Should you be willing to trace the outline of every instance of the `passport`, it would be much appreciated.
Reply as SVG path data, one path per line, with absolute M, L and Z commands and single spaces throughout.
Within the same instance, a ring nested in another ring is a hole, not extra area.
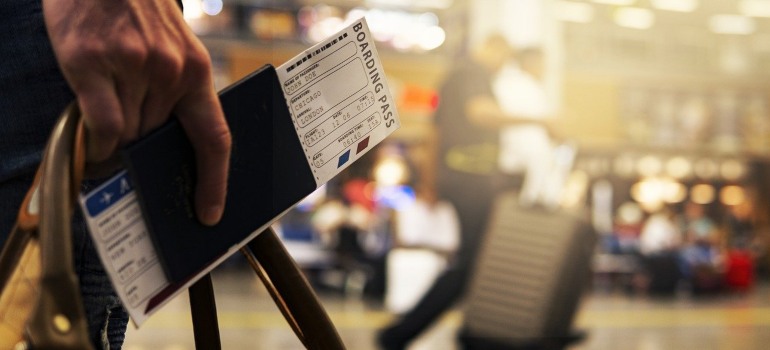
M 166 125 L 127 147 L 123 153 L 125 167 L 101 184 L 79 196 L 80 207 L 99 256 L 111 281 L 134 323 L 139 326 L 169 301 L 253 239 L 305 197 L 340 173 L 398 129 L 400 121 L 372 35 L 363 17 L 276 67 L 267 65 L 222 91 L 219 98 L 233 138 L 225 211 L 221 222 L 212 228 L 201 225 L 195 216 L 194 195 L 197 169 L 193 149 L 178 120 L 172 117 Z
M 315 190 L 317 186 L 296 131 L 274 66 L 267 65 L 220 92 L 219 96 L 225 117 L 232 135 L 232 147 L 228 180 L 228 189 L 223 217 L 217 225 L 210 227 L 199 224 L 194 211 L 194 194 L 196 179 L 195 152 L 180 123 L 174 117 L 162 127 L 123 150 L 123 157 L 138 198 L 146 223 L 165 273 L 172 283 L 182 283 L 229 252 L 256 231 L 266 228 L 272 221 Z

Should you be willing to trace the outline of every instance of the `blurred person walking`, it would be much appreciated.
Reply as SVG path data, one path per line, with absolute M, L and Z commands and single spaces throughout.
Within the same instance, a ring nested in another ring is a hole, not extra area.
M 466 57 L 459 59 L 449 72 L 440 88 L 439 103 L 435 116 L 438 140 L 437 194 L 440 199 L 448 200 L 456 209 L 460 225 L 461 242 L 458 251 L 450 265 L 437 279 L 416 305 L 379 333 L 377 341 L 383 349 L 403 349 L 416 338 L 464 295 L 485 230 L 486 224 L 494 199 L 505 187 L 499 175 L 497 154 L 500 127 L 521 123 L 532 123 L 531 119 L 508 115 L 501 108 L 492 89 L 495 76 L 513 56 L 513 49 L 502 35 L 492 34 L 472 49 Z

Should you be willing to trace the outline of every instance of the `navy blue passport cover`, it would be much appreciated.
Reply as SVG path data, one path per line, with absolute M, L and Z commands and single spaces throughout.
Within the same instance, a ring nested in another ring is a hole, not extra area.
M 224 214 L 220 223 L 210 228 L 198 223 L 194 213 L 195 162 L 194 151 L 179 122 L 174 118 L 167 124 L 124 150 L 124 159 L 137 192 L 150 235 L 153 239 L 162 264 L 171 282 L 179 283 L 191 278 L 248 236 L 315 190 L 316 184 L 300 143 L 274 68 L 268 65 L 222 91 L 219 96 L 233 140 L 228 183 L 228 190 Z

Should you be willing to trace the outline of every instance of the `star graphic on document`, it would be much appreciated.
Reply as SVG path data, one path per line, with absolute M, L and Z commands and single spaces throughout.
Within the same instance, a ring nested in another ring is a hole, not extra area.
M 113 196 L 113 194 L 105 191 L 106 192 L 102 192 L 102 199 L 99 201 L 104 204 L 108 204 L 110 203 Z

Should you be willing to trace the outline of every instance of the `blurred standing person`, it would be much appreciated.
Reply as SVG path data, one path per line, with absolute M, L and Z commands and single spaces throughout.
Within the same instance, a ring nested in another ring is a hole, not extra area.
M 139 1 L 47 0 L 3 0 L 0 11 L 0 123 L 0 245 L 4 241 L 14 222 L 19 205 L 32 180 L 46 142 L 60 113 L 73 99 L 78 101 L 88 133 L 88 162 L 100 162 L 111 158 L 115 150 L 160 126 L 173 114 L 178 118 L 195 149 L 198 173 L 195 195 L 196 216 L 203 224 L 212 225 L 220 220 L 224 207 L 230 146 L 230 134 L 214 88 L 209 54 L 185 22 L 176 0 Z M 81 216 L 77 214 L 73 224 L 73 256 L 92 342 L 97 349 L 121 349 L 128 318 L 98 258 Z
M 719 230 L 715 221 L 707 215 L 706 206 L 688 200 L 684 207 L 684 212 L 681 221 L 681 229 L 684 241 L 681 249 L 682 269 L 683 276 L 690 281 L 694 292 L 705 292 L 717 290 L 721 283 L 721 273 L 723 269 L 723 257 Z
M 756 210 L 753 196 L 749 196 L 746 200 L 736 205 L 727 206 L 724 226 L 726 230 L 726 240 L 725 285 L 733 290 L 744 291 L 754 285 L 755 273 L 764 271 L 765 264 L 756 264 L 766 257 L 766 246 L 757 231 Z
M 438 140 L 437 194 L 439 198 L 448 200 L 456 209 L 460 225 L 461 242 L 455 258 L 415 306 L 392 324 L 380 332 L 377 342 L 385 349 L 403 349 L 463 296 L 481 243 L 492 204 L 502 188 L 499 181 L 497 152 L 500 126 L 518 123 L 528 123 L 532 120 L 513 117 L 503 112 L 493 92 L 494 77 L 512 57 L 513 49 L 503 35 L 493 34 L 472 49 L 467 57 L 458 60 L 448 73 L 439 91 L 439 103 L 435 116 Z
M 675 214 L 669 207 L 663 207 L 648 218 L 643 225 L 640 235 L 639 247 L 641 254 L 646 256 L 665 255 L 676 255 L 682 244 L 683 236 L 679 228 L 674 221 Z
M 544 71 L 545 59 L 543 51 L 537 47 L 529 47 L 515 50 L 515 64 L 507 64 L 494 80 L 493 89 L 503 111 L 517 122 L 502 127 L 500 131 L 500 140 L 499 163 L 501 173 L 510 175 L 520 173 L 524 175 L 523 182 L 519 194 L 520 203 L 525 206 L 541 205 L 551 209 L 558 207 L 566 178 L 571 169 L 575 151 L 573 147 L 566 145 L 558 145 L 553 142 L 548 126 L 554 113 L 553 106 L 549 101 L 544 80 Z
M 643 264 L 649 277 L 646 288 L 651 293 L 657 295 L 673 295 L 681 276 L 682 264 L 679 253 L 682 243 L 682 234 L 674 219 L 675 214 L 670 207 L 664 207 L 650 215 L 643 225 L 639 240 L 639 247 Z

